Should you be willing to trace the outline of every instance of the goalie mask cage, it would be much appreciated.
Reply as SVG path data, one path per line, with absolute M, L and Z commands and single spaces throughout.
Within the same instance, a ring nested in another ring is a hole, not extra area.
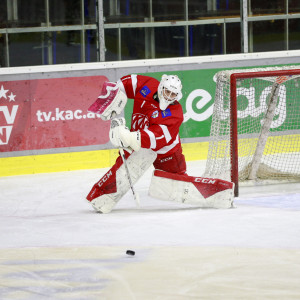
M 222 71 L 215 74 L 216 90 L 212 121 L 208 154 L 204 176 L 229 180 L 235 183 L 235 196 L 238 196 L 238 190 L 239 182 L 248 180 L 278 182 L 277 180 L 300 181 L 300 66 L 289 66 L 285 67 L 272 67 L 241 70 Z

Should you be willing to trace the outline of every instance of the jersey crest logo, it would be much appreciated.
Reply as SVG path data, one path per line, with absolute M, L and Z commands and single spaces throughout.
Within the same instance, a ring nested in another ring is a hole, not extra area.
M 141 129 L 145 129 L 149 127 L 149 122 L 148 117 L 142 114 L 137 113 L 133 115 L 132 120 L 131 128 L 135 131 Z
M 154 111 L 151 116 L 153 118 L 157 118 L 159 114 L 159 112 L 158 111 Z
M 140 94 L 141 93 L 143 97 L 145 97 L 151 92 L 149 88 L 146 86 L 145 86 L 140 90 Z
M 172 115 L 170 109 L 171 108 L 167 108 L 167 109 L 161 112 L 162 113 L 162 117 L 164 118 Z

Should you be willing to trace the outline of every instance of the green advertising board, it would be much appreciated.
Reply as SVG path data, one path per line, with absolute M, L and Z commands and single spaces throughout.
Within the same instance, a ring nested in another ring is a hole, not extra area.
M 213 79 L 214 75 L 222 69 L 210 69 L 206 70 L 194 70 L 180 71 L 162 72 L 148 73 L 140 74 L 153 77 L 161 81 L 162 74 L 172 74 L 176 75 L 181 79 L 183 87 L 183 97 L 180 101 L 184 114 L 184 121 L 180 129 L 180 134 L 181 138 L 187 138 L 208 137 L 210 134 L 211 119 L 216 85 Z M 130 120 L 133 107 L 133 101 L 128 101 L 125 111 L 126 124 L 130 124 Z
M 184 121 L 180 129 L 180 134 L 181 138 L 205 138 L 210 136 L 210 130 L 213 110 L 213 106 L 215 95 L 216 83 L 213 76 L 218 72 L 226 69 L 203 69 L 201 70 L 190 70 L 163 72 L 144 73 L 140 75 L 152 76 L 160 81 L 162 74 L 172 74 L 176 75 L 181 79 L 183 86 L 183 97 L 180 101 L 184 114 Z M 263 82 L 253 88 L 250 82 L 245 81 L 243 87 L 237 89 L 238 113 L 239 125 L 251 118 L 255 118 L 257 122 L 261 122 L 263 111 L 271 91 L 272 83 L 267 80 L 262 80 Z M 300 99 L 295 99 L 292 105 L 286 100 L 297 97 L 297 95 L 291 95 L 290 90 L 295 92 L 295 88 L 285 90 L 285 86 L 282 86 L 283 93 L 279 97 L 279 99 L 271 127 L 271 131 L 299 130 L 299 122 L 295 126 L 285 125 L 286 117 L 290 115 L 291 110 L 295 109 L 299 110 L 300 103 Z M 126 124 L 130 124 L 131 112 L 132 114 L 133 101 L 128 101 L 125 111 Z M 291 81 L 284 85 L 294 85 L 299 83 Z M 245 97 L 245 88 L 250 94 Z M 255 111 L 256 116 L 251 114 L 250 110 Z M 253 98 L 256 101 L 253 103 Z

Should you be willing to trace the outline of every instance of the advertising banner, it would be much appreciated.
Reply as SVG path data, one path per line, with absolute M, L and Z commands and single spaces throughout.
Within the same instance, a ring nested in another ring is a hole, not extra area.
M 167 74 L 172 74 L 176 75 L 181 79 L 183 87 L 183 97 L 180 101 L 184 114 L 184 121 L 180 129 L 180 134 L 181 138 L 186 138 L 209 137 L 212 117 L 215 94 L 216 89 L 215 74 L 220 71 L 226 69 L 211 69 L 207 70 L 199 70 L 177 71 L 167 72 Z M 256 122 L 261 122 L 262 117 L 272 88 L 272 82 L 265 80 L 261 80 L 259 85 L 252 86 L 250 80 L 248 86 L 237 88 L 237 115 L 240 123 L 248 118 L 254 118 Z M 271 125 L 271 131 L 283 131 L 289 129 L 300 130 L 296 125 L 287 124 L 286 120 L 289 119 L 289 122 L 293 122 L 290 116 L 294 115 L 291 111 L 296 108 L 287 106 L 287 99 L 294 99 L 295 95 L 290 94 L 296 89 L 292 86 L 298 83 L 292 81 L 286 83 L 280 87 L 279 99 Z M 164 73 L 148 73 L 143 75 L 153 76 L 159 80 Z M 224 113 L 222 114 L 225 118 L 229 118 L 229 113 L 225 112 L 226 108 L 224 108 Z M 291 85 L 290 89 L 285 89 L 288 85 Z
M 110 122 L 102 121 L 97 115 L 87 112 L 88 107 L 94 102 L 99 95 L 103 82 L 109 79 L 105 76 L 88 76 L 86 77 L 75 77 L 51 79 L 41 79 L 17 81 L 6 81 L 0 82 L 0 152 L 47 149 L 96 145 L 106 145 L 109 141 L 109 130 Z M 204 70 L 173 71 L 165 73 L 178 75 L 183 85 L 183 97 L 180 101 L 184 114 L 184 121 L 180 129 L 181 138 L 204 138 L 209 136 L 212 116 L 216 84 L 213 76 L 222 69 L 208 69 Z M 247 105 L 253 105 L 250 99 L 245 99 L 243 92 L 238 90 L 238 95 L 242 102 L 238 104 L 238 118 L 249 117 L 243 115 L 247 113 Z M 125 110 L 125 117 L 129 125 L 134 101 L 128 100 Z M 286 115 L 279 115 L 275 121 L 273 128 L 279 131 L 286 118 Z M 160 80 L 163 72 L 141 73 Z M 285 103 L 285 98 L 281 98 L 280 103 Z M 269 86 L 264 86 L 264 89 L 269 89 Z M 255 93 L 262 93 L 258 89 Z
M 99 95 L 103 82 L 109 80 L 104 76 L 90 76 L 88 77 L 77 77 L 67 78 L 14 81 L 0 82 L 0 152 L 46 149 L 104 144 L 108 142 L 109 123 L 101 120 L 97 115 L 87 112 L 88 107 L 94 102 Z
M 164 72 L 146 73 L 140 74 L 154 77 L 160 81 L 163 74 L 172 74 L 176 75 L 181 79 L 183 87 L 183 97 L 180 101 L 184 114 L 184 121 L 180 129 L 180 138 L 187 138 L 208 137 L 210 134 L 211 118 L 213 111 L 213 105 L 216 85 L 214 81 L 214 76 L 220 69 L 208 69 L 206 70 L 196 70 L 180 71 Z M 128 101 L 125 111 L 126 120 L 127 124 L 130 124 L 130 119 L 133 104 L 132 101 Z
M 103 145 L 109 142 L 108 132 L 110 123 L 102 121 L 97 115 L 87 112 L 87 108 L 93 103 L 100 93 L 103 82 L 109 79 L 104 76 L 90 76 L 86 77 L 75 77 L 51 79 L 42 79 L 0 82 L 0 152 L 4 152 L 72 147 L 96 145 Z M 183 84 L 183 98 L 181 102 L 184 112 L 184 122 L 180 130 L 181 138 L 204 137 L 209 136 L 215 86 L 213 76 L 219 70 L 201 70 L 170 72 L 179 76 Z M 126 123 L 129 124 L 133 105 L 133 101 L 129 100 L 125 110 Z M 163 74 L 157 72 L 144 74 L 160 79 Z

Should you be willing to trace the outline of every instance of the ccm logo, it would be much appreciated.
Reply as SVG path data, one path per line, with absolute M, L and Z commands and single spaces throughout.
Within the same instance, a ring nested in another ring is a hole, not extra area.
M 172 160 L 173 157 L 168 157 L 159 161 L 162 163 L 170 160 Z
M 195 178 L 194 182 L 195 181 L 196 182 L 200 182 L 210 184 L 215 184 L 216 180 L 205 178 Z
M 101 187 L 112 175 L 112 171 L 110 170 L 109 172 L 105 174 L 101 180 L 99 181 L 98 186 Z

